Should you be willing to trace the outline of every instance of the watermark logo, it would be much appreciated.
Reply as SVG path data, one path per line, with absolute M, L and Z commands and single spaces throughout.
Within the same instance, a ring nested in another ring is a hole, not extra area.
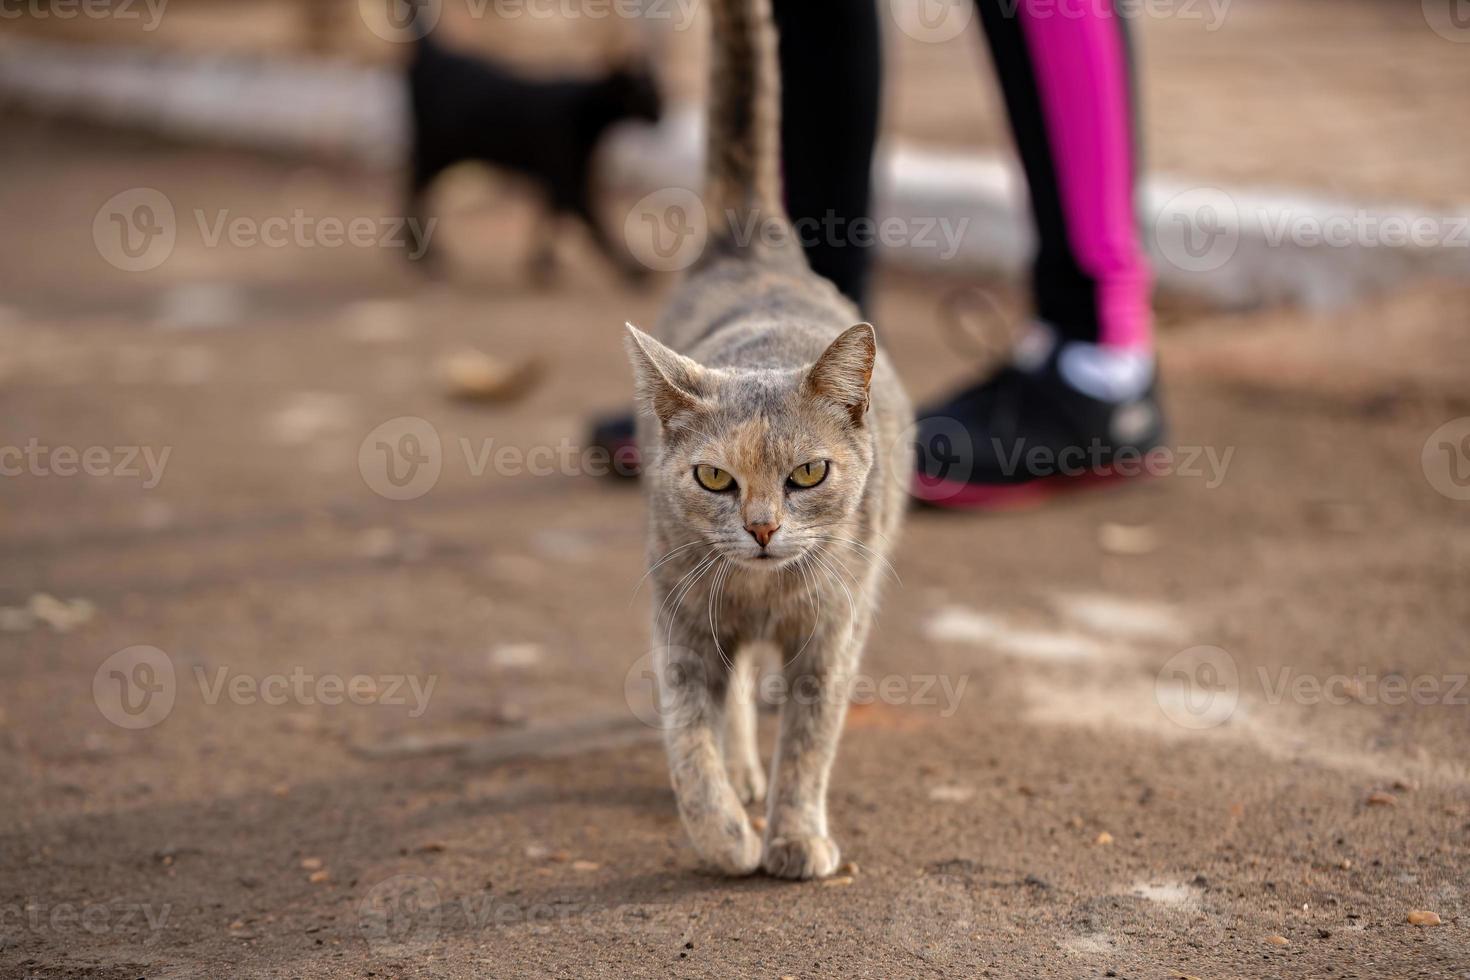
M 98 209 L 93 222 L 93 240 L 100 256 L 112 266 L 126 272 L 143 272 L 157 268 L 170 257 L 176 244 L 177 228 L 175 212 L 171 202 L 162 192 L 152 188 L 133 188 L 112 196 Z
M 1186 729 L 1201 730 L 1217 727 L 1231 719 L 1239 702 L 1240 684 L 1238 667 L 1232 655 L 1222 648 L 1214 646 L 1195 646 L 1177 653 L 1167 660 L 1156 676 L 1155 699 L 1160 709 L 1169 720 Z
M 199 207 L 192 210 L 192 231 L 203 248 L 331 249 L 348 248 L 403 249 L 412 260 L 425 254 L 438 221 L 434 218 L 422 220 L 416 216 L 312 214 L 301 208 L 262 217 L 235 213 L 228 209 L 205 210 Z M 157 268 L 171 257 L 181 230 L 173 204 L 162 192 L 151 188 L 131 188 L 107 200 L 93 218 L 93 244 L 106 262 L 126 272 L 143 272 Z
M 625 676 L 624 688 L 625 700 L 630 710 L 643 724 L 658 730 L 671 730 L 687 725 L 688 707 L 702 704 L 706 695 L 707 681 L 701 656 L 683 647 L 662 647 L 646 653 L 632 664 Z M 660 684 L 661 674 L 666 680 Z
M 425 419 L 411 416 L 401 416 L 384 422 L 369 433 L 359 447 L 358 461 L 359 471 L 366 485 L 375 493 L 390 500 L 405 501 L 420 497 L 432 490 L 440 478 L 443 464 L 442 444 L 436 428 Z
M 956 419 L 946 416 L 936 416 L 916 422 L 905 430 L 895 442 L 890 454 L 889 473 L 892 478 L 904 482 L 906 490 L 920 494 L 927 500 L 941 501 L 963 492 L 973 472 L 975 456 L 973 441 L 968 430 Z
M 686 188 L 673 187 L 660 189 L 643 197 L 631 209 L 624 223 L 624 233 L 626 244 L 636 260 L 649 269 L 661 272 L 677 272 L 692 266 L 704 252 L 709 237 L 708 216 L 700 195 Z
M 1154 235 L 1160 255 L 1173 266 L 1190 272 L 1211 272 L 1224 267 L 1234 256 L 1244 235 L 1270 249 L 1289 247 L 1303 250 L 1328 249 L 1421 249 L 1470 248 L 1470 214 L 1405 214 L 1390 211 L 1306 203 L 1288 204 L 1258 203 L 1242 209 L 1227 193 L 1215 187 L 1198 187 L 1177 194 L 1166 203 L 1155 219 Z
M 152 646 L 138 645 L 119 650 L 108 657 L 95 672 L 92 685 L 94 701 L 100 713 L 111 723 L 125 729 L 136 730 L 153 727 L 167 718 L 174 707 L 177 691 L 176 675 L 172 661 L 162 650 Z
M 1421 465 L 1426 479 L 1437 492 L 1450 499 L 1460 501 L 1470 501 L 1470 417 L 1461 417 L 1445 423 L 1435 430 L 1425 442 L 1421 455 Z
M 1155 222 L 1155 238 L 1160 252 L 1167 261 L 1184 271 L 1205 272 L 1218 270 L 1228 262 L 1238 248 L 1240 233 L 1240 217 L 1238 208 L 1229 194 L 1215 186 L 1189 189 L 1171 198 L 1160 211 Z
M 1422 0 L 1421 7 L 1426 22 L 1435 33 L 1448 40 L 1458 43 L 1470 43 L 1470 0 Z
M 773 250 L 796 244 L 808 249 L 821 244 L 831 248 L 897 248 L 935 251 L 942 262 L 952 260 L 964 246 L 971 219 L 933 216 L 844 217 L 829 209 L 823 216 L 807 216 L 791 221 L 783 214 L 764 213 L 757 209 L 728 209 L 713 218 L 723 223 L 722 237 L 741 249 L 756 245 Z M 710 217 L 696 193 L 683 188 L 666 188 L 645 196 L 630 211 L 623 225 L 627 247 L 637 260 L 654 271 L 678 271 L 693 265 L 705 251 L 711 232 Z
M 1180 445 L 1145 448 L 1129 444 L 1111 445 L 1096 437 L 1085 444 L 1062 446 L 1030 443 L 1022 437 L 1008 442 L 994 437 L 978 447 L 965 427 L 957 420 L 946 416 L 932 416 L 908 428 L 887 456 L 889 477 L 908 482 L 909 491 L 927 501 L 940 502 L 970 491 L 970 479 L 977 468 L 1007 479 L 1170 477 L 1201 480 L 1206 489 L 1216 489 L 1225 481 L 1236 447 Z M 1155 419 L 1153 407 L 1145 403 L 1119 408 L 1114 428 L 1122 430 L 1127 422 L 1137 435 L 1144 435 Z M 917 456 L 917 476 L 904 464 Z M 1131 421 L 1126 413 L 1133 409 Z
M 361 901 L 358 910 L 358 929 L 372 952 L 385 957 L 424 953 L 439 936 L 442 923 L 442 899 L 438 888 L 432 880 L 422 875 L 402 874 L 378 882 Z
M 959 37 L 968 29 L 974 14 L 975 0 L 890 0 L 891 13 L 900 30 L 909 37 L 922 43 L 944 43 Z
M 427 711 L 438 677 L 403 674 L 366 675 L 313 674 L 298 665 L 288 673 L 274 673 L 260 676 L 234 670 L 226 664 L 210 670 L 196 664 L 191 671 L 202 703 L 212 708 L 224 700 L 239 706 L 325 705 L 333 708 L 342 704 L 407 708 L 409 718 L 420 718 Z M 181 685 L 173 660 L 162 650 L 141 644 L 121 650 L 108 657 L 94 673 L 93 700 L 102 716 L 119 727 L 134 730 L 156 726 L 168 717 L 185 687 Z
M 421 39 L 434 29 L 442 14 L 442 0 L 358 0 L 358 12 L 363 22 L 372 33 L 383 40 L 396 43 L 411 43 Z
M 368 434 L 359 447 L 359 470 L 369 488 L 388 499 L 409 500 L 425 495 L 436 486 L 446 465 L 461 470 L 472 479 L 484 479 L 490 474 L 506 478 L 590 477 L 601 478 L 613 473 L 630 477 L 638 473 L 636 448 L 627 445 L 614 450 L 600 446 L 583 446 L 568 438 L 525 446 L 499 442 L 494 436 L 475 440 L 464 436 L 442 437 L 434 426 L 419 417 L 400 417 L 384 423 Z

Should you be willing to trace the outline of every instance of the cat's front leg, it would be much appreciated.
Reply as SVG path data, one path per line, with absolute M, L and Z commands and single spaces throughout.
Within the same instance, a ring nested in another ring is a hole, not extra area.
M 840 863 L 840 850 L 828 831 L 826 803 L 829 777 L 846 713 L 857 650 L 850 639 L 821 651 L 809 651 L 786 667 L 786 699 L 782 709 L 780 734 L 769 800 L 767 840 L 763 860 L 764 869 L 773 876 L 794 879 L 822 878 L 834 873 Z
M 766 772 L 759 753 L 757 733 L 757 701 L 756 692 L 761 666 L 759 647 L 747 647 L 736 652 L 725 702 L 725 723 L 724 752 L 728 776 L 738 798 L 745 804 L 763 801 L 766 793 Z
M 761 865 L 762 845 L 728 777 L 719 739 L 730 672 L 718 655 L 681 645 L 668 647 L 659 671 L 660 706 L 672 781 L 681 818 L 700 857 L 716 869 L 731 875 L 749 875 Z

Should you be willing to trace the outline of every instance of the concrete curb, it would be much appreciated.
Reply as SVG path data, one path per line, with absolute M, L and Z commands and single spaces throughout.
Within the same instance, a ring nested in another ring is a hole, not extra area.
M 13 40 L 0 41 L 0 98 L 34 111 L 137 127 L 175 137 L 351 159 L 373 166 L 397 166 L 407 142 L 406 94 L 397 74 L 387 69 L 328 62 L 316 64 Z M 1282 302 L 1326 310 L 1416 276 L 1470 277 L 1470 207 L 1449 214 L 1401 203 L 1374 205 L 1262 189 L 1228 188 L 1155 174 L 1144 181 L 1140 202 L 1160 287 L 1222 307 L 1243 308 Z M 1022 187 L 1017 174 L 1002 156 L 938 150 L 898 141 L 884 148 L 878 165 L 876 222 L 898 221 L 903 242 L 883 245 L 886 260 L 908 268 L 1021 273 L 1033 244 Z M 697 107 L 677 107 L 657 129 L 618 130 L 605 155 L 610 182 L 623 190 L 644 194 L 671 187 L 697 188 L 702 154 L 702 117 Z M 948 243 L 932 233 L 939 221 L 952 235 Z

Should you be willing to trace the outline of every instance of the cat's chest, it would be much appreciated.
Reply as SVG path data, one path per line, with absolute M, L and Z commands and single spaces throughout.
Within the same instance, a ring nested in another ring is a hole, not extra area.
M 712 628 L 719 634 L 737 636 L 748 640 L 771 639 L 788 631 L 792 625 L 810 622 L 824 600 L 813 591 L 813 580 L 794 569 L 785 569 L 766 573 L 731 574 L 708 583 L 698 604 L 698 612 L 708 619 Z

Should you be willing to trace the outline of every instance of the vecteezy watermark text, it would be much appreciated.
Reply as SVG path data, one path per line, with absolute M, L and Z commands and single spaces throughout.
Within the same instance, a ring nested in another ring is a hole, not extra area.
M 1086 446 L 1068 446 L 1058 449 L 1047 446 L 1027 446 L 1023 438 L 1008 446 L 998 439 L 992 439 L 992 446 L 1000 465 L 1000 472 L 1009 477 L 1023 474 L 1037 479 L 1053 476 L 1113 475 L 1125 477 L 1148 475 L 1203 479 L 1206 489 L 1216 489 L 1224 480 L 1235 451 L 1233 445 L 1218 453 L 1214 446 L 1160 447 L 1148 450 L 1131 447 L 1106 447 L 1096 438 Z
M 1470 707 L 1470 675 L 1459 673 L 1410 675 L 1398 670 L 1380 671 L 1361 665 L 1351 673 L 1302 671 L 1286 664 L 1278 667 L 1257 666 L 1253 676 L 1259 687 L 1259 701 L 1274 707 L 1287 702 L 1298 705 L 1342 707 L 1352 705 L 1375 706 Z M 1217 646 L 1195 646 L 1173 655 L 1160 669 L 1156 677 L 1155 700 L 1162 713 L 1180 727 L 1198 730 L 1215 728 L 1229 721 L 1237 710 L 1245 682 L 1234 656 Z
M 48 20 L 68 21 L 80 18 L 92 20 L 143 21 L 141 29 L 146 32 L 154 31 L 160 24 L 169 0 L 0 0 L 0 20 L 16 20 L 24 18 L 41 21 Z
M 349 676 L 309 673 L 299 666 L 293 668 L 289 674 L 277 673 L 261 676 L 232 671 L 228 666 L 217 667 L 211 673 L 196 665 L 193 672 L 204 703 L 212 706 L 225 699 L 237 705 L 255 705 L 280 706 L 288 704 L 337 706 L 344 704 L 360 705 L 409 706 L 409 718 L 422 717 L 437 681 L 437 674 L 423 678 L 409 674 L 368 675 L 356 674 Z
M 407 707 L 410 719 L 424 715 L 437 682 L 437 675 L 313 673 L 298 665 L 285 672 L 255 674 L 239 671 L 227 665 L 210 669 L 194 664 L 192 672 L 202 703 L 213 707 L 223 701 L 242 706 L 263 705 L 269 707 L 289 705 L 334 707 L 346 704 L 362 706 Z M 171 656 L 156 647 L 141 645 L 121 649 L 105 659 L 95 672 L 92 684 L 94 703 L 108 721 L 120 727 L 134 730 L 154 727 L 170 715 L 184 686 Z
M 829 210 L 825 215 L 788 221 L 785 216 L 727 209 L 713 220 L 723 223 L 722 236 L 740 247 L 758 245 L 772 249 L 789 245 L 867 248 L 877 246 L 936 250 L 941 260 L 951 260 L 962 247 L 971 220 L 967 217 L 929 216 L 844 218 Z M 688 188 L 664 188 L 645 196 L 630 209 L 624 224 L 625 241 L 630 252 L 642 264 L 655 271 L 672 272 L 689 268 L 703 255 L 711 236 L 711 218 L 698 194 Z
M 402 249 L 412 260 L 424 256 L 438 221 L 410 215 L 353 215 L 313 214 L 299 207 L 286 214 L 260 216 L 236 214 L 227 208 L 211 210 L 196 208 L 191 212 L 200 245 L 211 249 L 226 246 L 234 248 L 303 249 L 373 248 Z M 93 241 L 100 256 L 116 268 L 130 272 L 145 272 L 159 267 L 173 254 L 180 234 L 180 221 L 170 198 L 154 188 L 132 188 L 108 198 L 93 217 Z
M 460 459 L 466 472 L 473 478 L 482 478 L 488 473 L 511 478 L 523 477 L 637 475 L 637 455 L 631 446 L 615 451 L 599 446 L 583 446 L 566 437 L 553 444 L 545 443 L 523 446 L 499 442 L 494 436 L 475 440 L 461 436 L 451 444 L 459 453 L 447 449 L 438 429 L 427 420 L 407 415 L 384 421 L 370 432 L 359 445 L 358 464 L 364 483 L 378 495 L 391 500 L 412 500 L 429 493 L 436 485 L 447 463 Z
M 65 902 L 49 905 L 36 901 L 27 901 L 22 904 L 0 902 L 0 933 L 20 931 L 36 934 L 50 933 L 61 935 L 79 930 L 92 935 L 125 935 L 145 932 L 156 933 L 165 928 L 172 911 L 170 903 L 155 907 L 149 903 L 124 902 L 118 903 L 75 903 Z
M 1144 476 L 1201 479 L 1207 489 L 1215 489 L 1225 481 L 1236 447 L 1190 446 L 1163 446 L 1147 449 L 1129 446 L 1110 446 L 1095 438 L 1086 444 L 1058 447 L 1034 444 L 1021 437 L 1010 442 L 992 437 L 987 454 L 999 472 L 1009 478 L 1024 476 L 1037 479 L 1059 476 L 1132 477 Z M 945 424 L 945 419 L 931 419 L 925 438 L 916 444 L 925 472 L 933 478 L 961 483 L 971 477 L 976 454 L 969 434 L 959 423 Z
M 1432 675 L 1424 674 L 1408 676 L 1398 672 L 1382 674 L 1360 665 L 1353 674 L 1319 675 L 1299 672 L 1288 666 L 1271 671 L 1262 666 L 1256 670 L 1266 703 L 1276 705 L 1288 700 L 1295 704 L 1345 706 L 1350 704 L 1396 706 L 1411 704 L 1418 706 L 1470 706 L 1470 675 L 1462 674 Z
M 880 676 L 857 673 L 843 683 L 828 684 L 809 674 L 764 673 L 747 694 L 761 703 L 777 707 L 792 703 L 805 706 L 820 704 L 865 706 L 879 703 L 887 705 L 937 708 L 940 718 L 951 718 L 958 710 L 970 680 L 969 674 L 891 674 Z M 662 648 L 642 655 L 630 668 L 625 677 L 625 699 L 634 715 L 650 727 L 668 730 L 688 723 L 686 696 L 701 701 L 703 661 L 676 648 Z M 664 684 L 659 683 L 660 670 L 667 672 Z
M 1234 257 L 1243 236 L 1264 243 L 1268 248 L 1335 249 L 1470 248 L 1470 214 L 1402 214 L 1365 208 L 1339 208 L 1329 204 L 1242 205 L 1221 188 L 1204 186 L 1186 189 L 1166 202 L 1155 219 L 1154 236 L 1163 259 L 1179 269 L 1192 272 L 1210 272 L 1222 268 Z
M 434 880 L 418 874 L 398 874 L 375 883 L 358 905 L 358 930 L 373 954 L 387 956 L 427 952 L 446 929 L 457 935 L 519 929 L 545 934 L 556 930 L 624 940 L 640 935 L 650 940 L 687 939 L 693 926 L 687 913 L 665 904 L 622 904 L 607 906 L 573 900 L 527 901 L 481 892 L 445 898 Z
M 1111 19 L 1139 20 L 1149 18 L 1202 21 L 1207 32 L 1218 30 L 1224 23 L 1232 0 L 987 0 L 993 2 L 997 16 L 1009 19 L 1023 18 L 1035 21 L 1054 20 Z M 889 0 L 890 11 L 900 30 L 913 39 L 928 43 L 942 43 L 956 39 L 968 30 L 975 14 L 976 0 Z
M 413 260 L 423 256 L 438 218 L 421 219 L 411 216 L 314 216 L 297 207 L 289 216 L 279 215 L 261 219 L 248 216 L 232 216 L 228 208 L 211 212 L 196 208 L 193 213 L 202 240 L 206 247 L 216 248 L 222 241 L 235 248 L 250 248 L 259 245 L 275 249 L 291 246 L 302 248 L 403 248 Z
M 454 3 L 470 20 L 481 20 L 490 17 L 500 20 L 598 20 L 618 19 L 670 23 L 675 31 L 686 30 L 696 23 L 695 12 L 700 0 L 358 0 L 359 15 L 370 31 L 382 39 L 392 42 L 408 43 L 421 39 L 434 29 L 450 3 Z
M 133 479 L 142 479 L 143 488 L 152 489 L 160 484 L 173 447 L 129 446 L 94 446 L 84 447 L 43 445 L 37 437 L 32 437 L 22 446 L 0 444 L 0 477 L 73 477 L 79 475 Z

